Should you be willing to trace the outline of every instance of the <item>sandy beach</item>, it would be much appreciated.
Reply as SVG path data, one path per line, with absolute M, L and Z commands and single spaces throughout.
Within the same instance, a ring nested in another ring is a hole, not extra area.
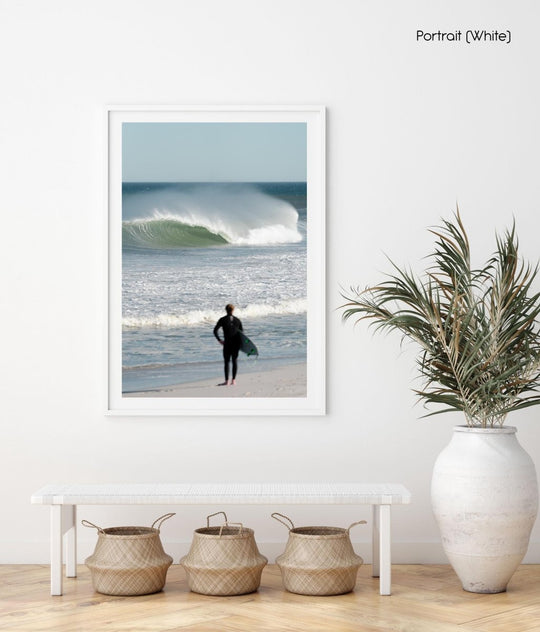
M 306 363 L 290 365 L 267 371 L 244 373 L 237 376 L 236 384 L 232 386 L 223 386 L 219 385 L 223 378 L 219 378 L 181 384 L 150 390 L 124 394 L 124 397 L 137 397 L 204 398 L 215 397 L 219 398 L 242 397 L 264 398 L 269 397 L 306 397 L 307 393 L 306 378 Z

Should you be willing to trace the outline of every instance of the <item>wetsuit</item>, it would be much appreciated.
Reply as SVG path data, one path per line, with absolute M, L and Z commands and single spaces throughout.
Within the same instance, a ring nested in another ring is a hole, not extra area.
M 224 339 L 223 352 L 225 379 L 227 382 L 229 378 L 229 363 L 232 359 L 232 379 L 236 379 L 237 367 L 237 360 L 241 344 L 241 340 L 239 332 L 243 330 L 241 321 L 236 317 L 232 315 L 226 315 L 219 319 L 213 331 L 214 334 L 218 341 L 221 341 L 218 332 L 220 328 L 223 330 Z

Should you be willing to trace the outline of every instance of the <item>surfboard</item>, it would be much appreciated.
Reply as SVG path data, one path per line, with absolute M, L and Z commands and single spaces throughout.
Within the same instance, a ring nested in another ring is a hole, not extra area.
M 241 345 L 240 350 L 245 353 L 248 357 L 253 355 L 258 356 L 258 352 L 257 348 L 253 342 L 241 331 L 239 331 L 240 336 L 241 340 Z

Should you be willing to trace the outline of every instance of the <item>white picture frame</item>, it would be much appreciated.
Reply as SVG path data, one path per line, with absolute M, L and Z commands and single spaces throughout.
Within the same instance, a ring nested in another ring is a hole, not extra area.
M 106 378 L 106 414 L 135 416 L 142 415 L 160 416 L 221 415 L 325 415 L 325 409 L 325 194 L 325 108 L 321 106 L 120 106 L 107 106 L 105 114 L 106 155 L 107 269 Z M 203 130 L 207 124 L 217 124 L 231 132 L 237 124 L 305 124 L 305 164 L 307 201 L 306 224 L 306 307 L 305 391 L 299 395 L 253 397 L 249 395 L 229 397 L 227 389 L 221 389 L 218 396 L 157 396 L 157 390 L 143 389 L 143 395 L 126 392 L 123 359 L 123 335 L 125 328 L 123 321 L 123 247 L 123 171 L 128 169 L 129 155 L 123 156 L 124 135 L 133 128 L 125 126 L 143 124 L 151 131 L 163 123 L 175 125 L 197 125 L 196 130 Z

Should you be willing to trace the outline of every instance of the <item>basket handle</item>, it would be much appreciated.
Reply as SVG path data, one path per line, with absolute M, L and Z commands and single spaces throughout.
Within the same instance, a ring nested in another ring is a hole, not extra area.
M 220 511 L 215 513 L 214 513 L 207 516 L 207 527 L 211 526 L 210 525 L 210 518 L 218 515 L 221 514 L 223 515 L 225 519 L 225 523 L 229 522 L 226 514 L 224 511 Z
M 176 513 L 168 513 L 156 519 L 152 525 L 151 524 L 151 528 L 156 528 L 158 531 L 159 532 L 162 525 L 164 521 L 176 515 Z M 159 522 L 158 526 L 156 527 L 154 526 Z
M 347 532 L 349 533 L 352 527 L 362 524 L 366 524 L 368 523 L 364 520 L 362 520 L 353 523 L 348 527 Z
M 223 528 L 228 526 L 233 525 L 239 526 L 239 534 L 243 534 L 243 528 L 244 528 L 242 523 L 230 522 L 232 523 L 226 522 L 220 526 L 219 537 L 223 536 L 222 535 Z
M 100 527 L 84 519 L 81 522 L 82 525 L 86 527 L 95 528 L 100 533 L 104 533 L 104 530 Z
M 280 513 L 276 512 L 275 512 L 271 514 L 272 519 L 273 518 L 285 526 L 286 526 L 289 531 L 294 528 L 294 524 L 290 518 Z M 290 523 L 291 527 L 282 520 L 279 518 L 283 518 L 285 519 Z

